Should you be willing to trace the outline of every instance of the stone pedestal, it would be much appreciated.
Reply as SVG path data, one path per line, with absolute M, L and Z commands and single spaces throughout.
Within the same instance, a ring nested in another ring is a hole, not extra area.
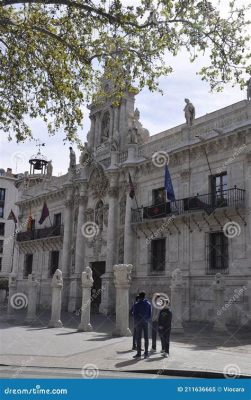
M 214 313 L 215 317 L 214 322 L 214 330 L 219 332 L 223 332 L 226 331 L 225 322 L 225 309 L 224 307 L 225 303 L 224 299 L 225 289 L 225 283 L 224 278 L 220 272 L 215 275 L 215 279 L 213 283 L 214 297 L 215 302 L 214 307 Z
M 58 268 L 53 275 L 51 287 L 52 287 L 52 299 L 51 316 L 50 323 L 49 321 L 48 327 L 52 328 L 57 327 L 62 327 L 61 316 L 61 294 L 63 286 L 63 282 L 62 273 Z
M 181 270 L 178 268 L 173 271 L 172 275 L 171 284 L 171 298 L 172 320 L 172 332 L 175 333 L 183 333 L 184 329 L 182 324 L 183 316 L 183 306 L 182 302 L 183 288 L 182 274 Z
M 17 290 L 17 276 L 15 273 L 11 273 L 9 276 L 9 293 L 8 302 L 7 315 L 7 319 L 8 321 L 12 321 L 14 318 L 14 309 L 12 306 L 12 301 L 13 297 Z
M 34 274 L 30 274 L 28 277 L 28 304 L 27 313 L 25 321 L 25 323 L 29 324 L 36 320 L 36 316 L 37 298 L 37 290 L 39 283 L 35 278 Z
M 120 264 L 114 266 L 113 271 L 114 269 L 114 282 L 116 290 L 116 327 L 114 333 L 113 331 L 114 336 L 131 336 L 131 332 L 129 328 L 129 290 L 131 282 L 131 274 L 133 267 L 131 264 L 125 265 L 127 264 Z
M 82 296 L 81 317 L 81 321 L 78 328 L 78 331 L 92 331 L 92 327 L 90 321 L 91 299 L 91 290 L 94 281 L 92 277 L 92 271 L 90 267 L 87 267 L 83 273 L 82 274 Z
M 126 163 L 134 163 L 138 161 L 138 144 L 129 144 L 128 147 L 128 157 L 126 161 Z

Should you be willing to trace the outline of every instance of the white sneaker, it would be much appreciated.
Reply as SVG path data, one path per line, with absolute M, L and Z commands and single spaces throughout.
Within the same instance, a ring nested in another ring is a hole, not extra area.
M 163 352 L 163 356 L 164 358 L 168 358 L 169 356 L 169 354 L 165 352 Z
M 151 353 L 156 353 L 157 350 L 152 348 L 151 347 L 151 351 L 150 349 Z
M 165 351 L 163 350 L 161 350 L 161 353 L 165 353 Z

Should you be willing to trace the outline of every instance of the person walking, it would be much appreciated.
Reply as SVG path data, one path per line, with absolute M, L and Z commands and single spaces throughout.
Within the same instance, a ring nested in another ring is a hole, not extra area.
M 132 306 L 130 311 L 130 315 L 132 315 L 134 319 L 133 338 L 133 341 L 132 350 L 137 350 L 137 332 L 136 334 L 137 323 L 134 313 L 134 307 L 136 303 L 137 303 L 139 299 L 139 295 L 138 294 L 135 298 L 135 300 L 133 306 Z
M 169 307 L 170 303 L 169 299 L 165 299 L 165 304 L 162 310 L 160 311 L 158 321 L 158 329 L 161 341 L 162 347 L 162 352 L 164 357 L 168 357 L 169 355 L 170 339 L 171 327 L 172 317 L 172 313 Z
M 148 358 L 149 354 L 148 353 L 149 342 L 148 331 L 148 323 L 151 317 L 151 306 L 150 302 L 146 299 L 145 298 L 145 292 L 141 292 L 140 294 L 139 292 L 139 298 L 138 302 L 134 305 L 134 314 L 136 325 L 137 347 L 137 354 L 133 357 L 136 358 L 140 358 L 141 356 L 141 345 L 142 331 L 144 334 L 144 346 L 145 344 L 144 358 Z

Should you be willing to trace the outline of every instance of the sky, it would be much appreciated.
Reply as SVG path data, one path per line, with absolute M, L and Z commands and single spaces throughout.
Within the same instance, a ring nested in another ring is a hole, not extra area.
M 167 61 L 172 65 L 174 72 L 170 75 L 160 79 L 160 87 L 164 92 L 163 96 L 159 93 L 152 93 L 145 89 L 136 96 L 135 108 L 137 107 L 140 112 L 140 120 L 144 127 L 148 129 L 151 135 L 155 134 L 185 122 L 183 108 L 184 110 L 184 98 L 189 98 L 194 105 L 196 110 L 196 118 L 244 99 L 246 99 L 246 91 L 241 91 L 239 87 L 232 88 L 231 85 L 227 85 L 222 93 L 211 93 L 208 82 L 202 82 L 200 78 L 196 73 L 203 66 L 207 65 L 207 59 L 201 56 L 192 65 L 189 61 L 189 56 L 184 52 L 178 56 Z M 48 160 L 52 160 L 53 168 L 53 175 L 58 176 L 66 173 L 68 168 L 69 158 L 69 143 L 64 145 L 63 141 L 64 135 L 59 133 L 55 136 L 49 137 L 45 125 L 39 120 L 33 120 L 30 125 L 33 133 L 34 139 L 39 139 L 40 142 L 46 144 L 42 149 L 42 153 L 46 156 Z M 29 164 L 28 162 L 32 155 L 37 153 L 36 141 L 29 141 L 17 144 L 14 140 L 10 142 L 0 133 L 0 151 L 1 155 L 0 168 L 12 168 L 14 173 L 20 173 L 29 170 Z M 84 119 L 83 128 L 79 133 L 81 139 L 84 143 L 90 125 L 88 115 L 88 111 L 86 108 Z M 75 147 L 78 158 L 79 152 Z

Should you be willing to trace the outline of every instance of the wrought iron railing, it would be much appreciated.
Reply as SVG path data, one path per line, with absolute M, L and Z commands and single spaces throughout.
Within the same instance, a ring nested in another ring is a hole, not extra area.
M 140 222 L 147 219 L 164 218 L 171 214 L 182 214 L 189 213 L 195 211 L 205 211 L 208 215 L 218 208 L 227 207 L 234 207 L 243 206 L 245 199 L 245 190 L 235 187 L 231 189 L 223 190 L 220 192 L 210 193 L 203 195 L 198 195 L 187 198 L 177 200 L 173 202 L 169 202 L 151 205 L 152 206 L 143 206 L 136 209 L 132 209 L 132 223 Z
M 16 238 L 16 240 L 20 242 L 33 240 L 42 239 L 59 236 L 63 236 L 63 225 L 57 225 L 49 227 L 38 229 L 29 230 L 17 233 Z

